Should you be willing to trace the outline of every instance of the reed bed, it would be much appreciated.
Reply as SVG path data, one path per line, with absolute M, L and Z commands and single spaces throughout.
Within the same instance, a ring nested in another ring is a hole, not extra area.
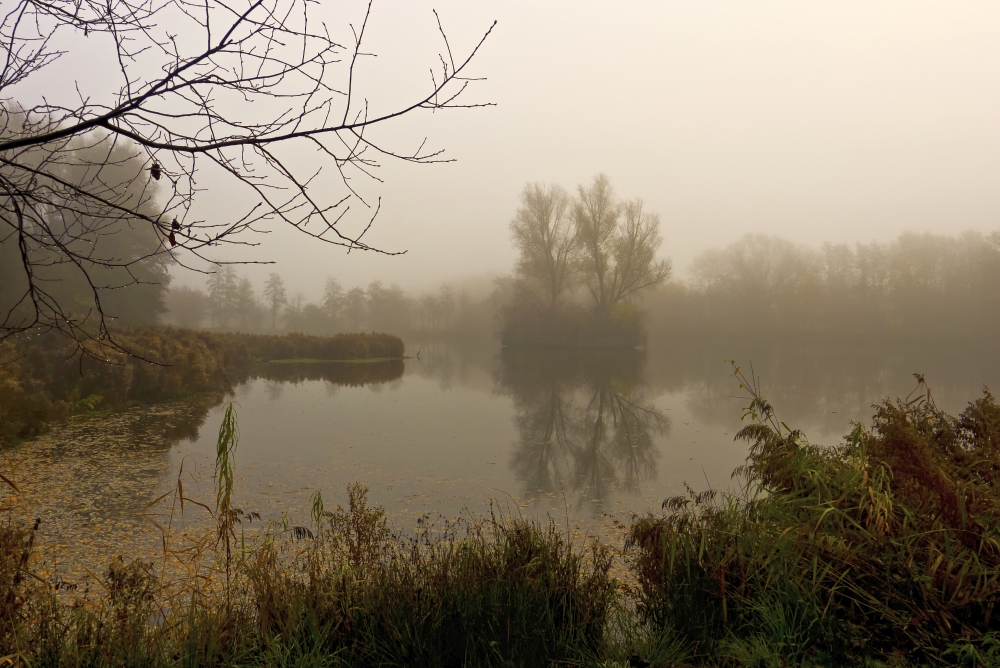
M 250 376 L 275 381 L 296 383 L 309 380 L 328 380 L 343 386 L 361 386 L 370 384 L 390 382 L 401 378 L 405 370 L 405 362 L 401 358 L 361 363 L 348 363 L 334 362 L 318 364 L 312 363 L 264 364 L 255 366 Z
M 212 332 L 166 327 L 144 327 L 115 331 L 116 348 L 102 341 L 85 343 L 83 348 L 56 335 L 33 336 L 0 342 L 0 444 L 37 435 L 51 423 L 76 413 L 115 408 L 130 404 L 169 401 L 204 394 L 215 394 L 219 401 L 237 385 L 253 375 L 276 376 L 305 375 L 309 372 L 276 369 L 260 370 L 256 362 L 302 358 L 332 360 L 392 359 L 376 368 L 328 369 L 323 374 L 354 384 L 386 381 L 402 375 L 403 341 L 396 336 L 376 333 L 339 334 L 330 338 L 295 334 L 272 336 Z
M 0 653 L 11 665 L 152 665 L 509 666 L 546 666 L 568 657 L 577 665 L 598 651 L 615 587 L 607 572 L 610 554 L 597 546 L 586 554 L 574 550 L 558 531 L 519 520 L 495 518 L 488 522 L 400 536 L 390 533 L 380 509 L 367 507 L 363 487 L 352 487 L 350 507 L 323 513 L 320 526 L 274 528 L 261 545 L 243 551 L 236 519 L 235 540 L 206 541 L 186 557 L 193 567 L 183 586 L 162 582 L 152 562 L 115 560 L 98 578 L 101 588 L 95 597 L 77 597 L 69 603 L 47 583 L 30 575 L 31 528 L 4 527 L 0 532 Z M 218 558 L 214 564 L 194 562 L 208 553 Z M 220 533 L 234 527 L 220 520 Z

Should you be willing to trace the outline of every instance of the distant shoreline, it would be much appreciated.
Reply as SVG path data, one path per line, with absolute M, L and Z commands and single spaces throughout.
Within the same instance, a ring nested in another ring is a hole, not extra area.
M 261 363 L 268 364 L 310 364 L 333 363 L 361 364 L 366 363 L 373 363 L 414 359 L 410 356 L 404 356 L 400 357 L 357 358 L 351 359 L 333 359 L 311 358 L 291 358 L 261 361 Z

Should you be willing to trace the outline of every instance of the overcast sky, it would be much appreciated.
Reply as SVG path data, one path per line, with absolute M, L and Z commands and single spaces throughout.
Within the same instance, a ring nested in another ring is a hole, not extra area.
M 379 279 L 422 290 L 446 279 L 510 271 L 515 257 L 507 229 L 525 182 L 558 183 L 571 189 L 605 171 L 622 197 L 641 197 L 662 219 L 663 255 L 672 257 L 680 275 L 698 251 L 731 242 L 748 231 L 775 234 L 803 243 L 890 240 L 904 230 L 941 233 L 1000 229 L 1000 2 L 723 2 L 469 1 L 375 0 L 368 47 L 380 55 L 367 83 L 371 104 L 422 90 L 437 47 L 432 7 L 437 9 L 457 52 L 468 50 L 495 18 L 499 23 L 474 64 L 473 74 L 489 78 L 473 94 L 477 100 L 495 102 L 495 108 L 422 115 L 392 130 L 403 146 L 415 147 L 424 136 L 457 162 L 438 166 L 388 165 L 381 170 L 383 209 L 367 242 L 407 254 L 398 258 L 343 252 L 286 231 L 272 233 L 245 258 L 276 260 L 277 267 L 244 270 L 260 285 L 267 270 L 283 273 L 290 288 L 316 298 L 327 275 L 351 287 Z M 355 4 L 323 3 L 330 22 L 358 20 Z M 234 203 L 216 189 L 201 202 L 207 215 L 222 214 Z

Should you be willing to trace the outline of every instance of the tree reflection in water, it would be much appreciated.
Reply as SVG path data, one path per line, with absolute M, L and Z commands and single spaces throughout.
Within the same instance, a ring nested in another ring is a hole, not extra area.
M 637 491 L 642 481 L 655 478 L 659 453 L 653 437 L 667 434 L 671 425 L 667 416 L 645 401 L 642 375 L 643 355 L 635 351 L 506 350 L 502 352 L 497 385 L 514 400 L 519 437 L 511 456 L 511 466 L 523 485 L 525 497 L 533 499 L 546 494 L 575 494 L 579 503 L 605 500 L 615 491 Z

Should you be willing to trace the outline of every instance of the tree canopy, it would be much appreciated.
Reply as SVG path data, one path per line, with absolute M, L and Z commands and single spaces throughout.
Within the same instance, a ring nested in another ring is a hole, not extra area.
M 565 296 L 578 286 L 585 286 L 596 312 L 608 316 L 618 304 L 630 299 L 642 290 L 660 284 L 669 278 L 671 271 L 670 259 L 657 259 L 656 255 L 662 241 L 659 231 L 659 215 L 645 212 L 642 200 L 620 201 L 615 194 L 608 177 L 600 173 L 589 187 L 579 186 L 577 197 L 571 200 L 566 191 L 558 186 L 527 185 L 522 194 L 522 203 L 511 225 L 512 238 L 519 252 L 516 272 L 524 292 L 546 308 L 556 311 Z
M 561 187 L 528 183 L 522 194 L 522 202 L 511 224 L 512 239 L 519 253 L 516 269 L 516 297 L 505 309 L 504 339 L 508 342 L 568 344 L 568 340 L 587 341 L 583 345 L 635 345 L 640 328 L 633 300 L 643 291 L 665 282 L 671 274 L 671 260 L 656 258 L 662 242 L 659 230 L 660 220 L 658 214 L 647 212 L 641 199 L 622 201 L 616 195 L 607 176 L 600 173 L 589 186 L 579 186 L 573 199 Z M 589 315 L 585 322 L 569 312 L 580 308 L 581 299 L 589 304 Z M 593 331 L 581 338 L 580 327 Z

